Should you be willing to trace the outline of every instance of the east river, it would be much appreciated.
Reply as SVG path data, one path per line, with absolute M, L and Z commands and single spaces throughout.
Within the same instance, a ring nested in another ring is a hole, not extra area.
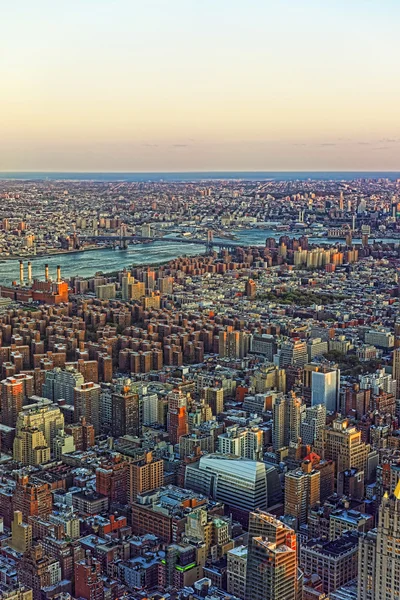
M 66 278 L 74 276 L 89 277 L 100 271 L 107 273 L 113 272 L 132 265 L 147 264 L 157 264 L 165 262 L 182 255 L 193 255 L 203 253 L 205 249 L 203 246 L 187 243 L 166 242 L 161 240 L 146 244 L 131 245 L 125 250 L 116 250 L 109 248 L 65 254 L 35 257 L 31 258 L 33 277 L 44 278 L 44 265 L 48 263 L 50 276 L 55 278 L 57 264 L 61 266 L 62 276 Z M 227 245 L 264 245 L 266 237 L 273 237 L 278 238 L 283 235 L 288 235 L 292 237 L 299 237 L 302 232 L 285 232 L 267 229 L 253 229 L 234 232 L 237 239 L 233 241 L 226 239 Z M 0 283 L 8 285 L 19 278 L 19 260 L 8 260 L 0 264 Z M 339 240 L 328 240 L 327 238 L 309 237 L 310 243 L 322 244 L 328 242 L 333 244 Z M 388 238 L 376 238 L 391 243 L 399 243 L 399 240 Z M 28 257 L 24 261 L 26 278 Z M 360 244 L 360 239 L 355 241 Z

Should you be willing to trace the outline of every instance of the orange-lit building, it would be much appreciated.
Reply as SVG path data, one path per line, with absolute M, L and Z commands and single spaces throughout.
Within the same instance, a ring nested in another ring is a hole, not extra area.
M 111 502 L 115 502 L 121 504 L 127 504 L 128 473 L 128 463 L 115 458 L 115 461 L 103 464 L 96 469 L 96 489 L 97 493 L 107 496 Z
M 29 477 L 25 475 L 18 478 L 13 496 L 13 504 L 14 510 L 19 510 L 22 514 L 25 522 L 27 522 L 29 516 L 39 516 L 45 519 L 52 511 L 52 497 L 51 488 L 49 484 Z
M 61 270 L 59 266 L 57 268 L 57 281 L 50 281 L 48 273 L 48 265 L 45 266 L 45 282 L 35 279 L 31 285 L 30 265 L 28 262 L 28 280 L 26 284 L 24 278 L 22 260 L 20 263 L 20 276 L 19 283 L 13 282 L 12 286 L 1 286 L 1 296 L 20 302 L 36 302 L 53 305 L 68 302 L 68 284 L 61 280 Z
M 150 491 L 158 488 L 162 486 L 164 482 L 164 462 L 162 459 L 154 457 L 152 452 L 148 452 L 138 460 L 129 464 L 128 483 L 128 500 L 131 502 L 135 501 L 138 494 Z

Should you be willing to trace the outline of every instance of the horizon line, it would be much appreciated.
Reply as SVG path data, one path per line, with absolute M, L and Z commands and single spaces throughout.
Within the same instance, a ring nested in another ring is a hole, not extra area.
M 199 170 L 165 171 L 155 170 L 149 171 L 145 170 L 141 171 L 133 171 L 93 170 L 79 171 L 81 170 L 33 170 L 29 169 L 11 170 L 0 170 L 0 174 L 15 173 L 68 173 L 87 174 L 96 173 L 101 174 L 105 173 L 116 174 L 155 174 L 164 173 L 168 174 L 187 173 L 294 173 L 342 173 L 350 173 L 354 172 L 361 173 L 376 173 L 380 172 L 387 173 L 400 173 L 400 168 L 397 170 L 375 169 L 370 169 L 366 170 L 352 168 L 354 169 L 300 169 L 256 170 L 239 169 L 231 170 L 227 169 L 207 170 Z

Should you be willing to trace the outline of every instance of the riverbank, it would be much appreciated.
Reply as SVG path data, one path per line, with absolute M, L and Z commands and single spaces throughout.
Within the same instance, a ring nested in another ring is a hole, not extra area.
M 87 247 L 78 249 L 68 250 L 63 250 L 33 255 L 24 255 L 0 256 L 0 264 L 4 261 L 20 260 L 27 261 L 33 261 L 38 259 L 49 258 L 71 254 L 74 254 L 99 250 L 114 249 L 112 246 L 102 245 L 97 245 L 95 246 Z

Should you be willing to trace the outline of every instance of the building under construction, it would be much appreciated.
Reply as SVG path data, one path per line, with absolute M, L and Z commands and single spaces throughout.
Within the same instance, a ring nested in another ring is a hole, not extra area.
M 15 301 L 24 302 L 37 302 L 45 304 L 60 304 L 68 301 L 68 284 L 61 279 L 61 267 L 57 265 L 57 277 L 55 282 L 49 278 L 49 269 L 47 263 L 45 266 L 45 280 L 41 281 L 37 279 L 32 280 L 32 268 L 30 260 L 28 263 L 27 281 L 24 277 L 24 265 L 21 259 L 19 269 L 19 282 L 14 281 L 10 287 L 6 286 L 1 286 L 1 296 Z

